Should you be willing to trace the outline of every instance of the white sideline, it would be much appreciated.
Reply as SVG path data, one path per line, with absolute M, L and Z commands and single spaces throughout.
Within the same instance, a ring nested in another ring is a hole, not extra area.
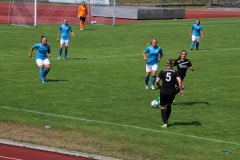
M 37 114 L 47 115 L 49 116 L 60 117 L 69 119 L 73 119 L 78 120 L 92 122 L 106 124 L 117 126 L 132 128 L 137 129 L 148 131 L 158 132 L 163 133 L 171 134 L 181 136 L 194 138 L 208 141 L 212 141 L 214 142 L 230 144 L 240 146 L 240 143 L 231 142 L 219 140 L 209 138 L 199 137 L 199 136 L 183 134 L 175 132 L 170 132 L 164 131 L 153 129 L 145 128 L 134 126 L 122 124 L 120 124 L 109 122 L 99 121 L 95 120 L 91 120 L 83 118 L 80 118 L 68 116 L 54 114 L 41 112 L 28 110 L 22 109 L 13 108 L 4 106 L 0 106 L 0 108 L 5 109 L 20 111 L 25 112 Z
M 15 160 L 21 160 L 23 159 L 12 158 L 10 157 L 0 156 L 0 158 L 8 159 Z
M 88 154 L 81 152 L 70 151 L 62 149 L 55 148 L 51 147 L 36 145 L 32 144 L 19 142 L 13 141 L 8 140 L 0 139 L 0 144 L 9 145 L 13 146 L 22 147 L 26 148 L 39 150 L 44 151 L 52 152 L 54 153 L 58 153 L 66 155 L 76 156 L 86 158 L 97 160 L 121 160 L 119 159 L 108 157 L 101 156 L 92 154 Z M 22 160 L 20 159 L 13 159 L 16 160 Z

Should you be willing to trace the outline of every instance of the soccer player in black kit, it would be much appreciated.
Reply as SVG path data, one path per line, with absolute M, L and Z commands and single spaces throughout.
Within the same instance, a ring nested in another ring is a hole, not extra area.
M 178 72 L 172 69 L 173 67 L 173 62 L 171 58 L 168 58 L 166 62 L 166 69 L 162 70 L 158 75 L 157 80 L 156 78 L 156 83 L 160 90 L 160 98 L 161 114 L 163 123 L 164 123 L 162 127 L 165 128 L 169 127 L 168 126 L 168 120 L 170 116 L 171 112 L 171 105 L 174 99 L 176 94 L 176 90 L 175 86 L 176 80 L 178 81 L 180 92 L 181 97 L 185 96 L 182 90 L 182 84 L 181 79 L 179 76 Z M 161 87 L 160 82 L 162 79 L 162 85 Z M 167 108 L 164 107 L 167 105 Z
M 180 77 L 182 81 L 182 89 L 186 88 L 185 87 L 185 85 L 183 81 L 185 76 L 186 76 L 187 68 L 190 68 L 190 70 L 194 71 L 194 68 L 193 68 L 190 60 L 186 59 L 187 53 L 187 51 L 186 50 L 182 50 L 180 54 L 179 58 L 174 61 L 174 66 L 177 66 L 177 72 L 178 72 Z M 176 81 L 176 86 L 174 86 L 178 89 L 176 89 L 176 94 L 180 92 L 180 88 L 178 88 L 178 83 Z

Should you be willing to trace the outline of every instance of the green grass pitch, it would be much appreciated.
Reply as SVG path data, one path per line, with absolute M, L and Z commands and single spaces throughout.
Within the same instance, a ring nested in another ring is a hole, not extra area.
M 56 41 L 59 25 L 40 25 L 36 27 L 19 27 L 8 25 L 0 25 L 1 42 L 0 47 L 1 64 L 0 71 L 0 126 L 14 124 L 20 128 L 26 126 L 30 128 L 44 130 L 45 125 L 52 126 L 46 137 L 37 138 L 29 140 L 20 137 L 25 133 L 19 133 L 20 138 L 16 136 L 7 135 L 8 131 L 0 128 L 0 138 L 3 138 L 50 146 L 123 159 L 204 159 L 222 160 L 229 159 L 236 160 L 240 155 L 240 130 L 239 123 L 240 101 L 239 68 L 238 62 L 240 49 L 239 45 L 240 33 L 239 35 L 240 22 L 239 18 L 230 18 L 226 19 L 201 19 L 205 37 L 201 40 L 199 50 L 190 51 L 190 42 L 189 31 L 192 24 L 196 20 L 158 20 L 135 24 L 117 24 L 116 26 L 86 25 L 84 31 L 79 31 L 79 25 L 71 25 L 76 36 L 71 38 L 67 61 L 57 59 L 59 46 L 59 42 Z M 148 43 L 153 38 L 158 38 L 158 45 L 162 47 L 164 56 L 159 66 L 159 71 L 164 68 L 164 63 L 168 57 L 177 58 L 182 49 L 186 49 L 195 71 L 188 70 L 187 75 L 184 81 L 186 86 L 183 99 L 178 94 L 172 107 L 172 113 L 169 121 L 170 127 L 166 129 L 161 128 L 162 122 L 159 109 L 151 109 L 150 102 L 158 97 L 159 90 L 148 90 L 144 89 L 145 64 L 141 55 Z M 47 77 L 48 83 L 42 84 L 34 58 L 29 59 L 28 54 L 31 46 L 39 41 L 42 35 L 47 36 L 52 56 L 50 60 L 52 67 Z M 231 150 L 232 154 L 221 153 L 222 150 Z M 46 139 L 52 139 L 51 145 Z

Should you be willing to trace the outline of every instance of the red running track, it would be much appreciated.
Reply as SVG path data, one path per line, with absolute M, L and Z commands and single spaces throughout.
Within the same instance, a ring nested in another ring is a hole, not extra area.
M 61 154 L 46 151 L 34 150 L 36 149 L 31 149 L 20 147 L 15 146 L 5 145 L 0 144 L 0 160 L 90 160 L 90 158 L 85 158 L 73 156 Z
M 64 6 L 58 5 L 60 6 L 54 5 L 38 5 L 38 13 L 37 11 L 38 18 L 37 23 L 40 24 L 61 24 L 63 19 L 63 18 L 67 18 L 70 24 L 79 24 L 79 20 L 77 17 L 77 12 L 78 6 Z M 210 18 L 221 18 L 236 17 L 240 17 L 240 9 L 238 10 L 232 10 L 228 9 L 230 10 L 185 10 L 185 19 Z M 3 2 L 4 3 L 0 3 L 0 24 L 6 24 L 8 21 L 8 13 L 9 3 Z M 109 23 L 111 24 L 112 19 L 108 18 L 90 17 L 90 21 L 95 21 L 99 22 L 99 24 L 105 23 Z M 116 23 L 136 23 L 141 22 L 141 20 L 125 19 L 116 19 Z M 12 23 L 12 16 L 10 16 L 10 23 Z M 12 13 L 12 9 L 10 12 Z

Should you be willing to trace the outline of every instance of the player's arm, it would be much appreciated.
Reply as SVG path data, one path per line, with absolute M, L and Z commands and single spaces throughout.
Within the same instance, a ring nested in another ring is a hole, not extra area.
M 162 60 L 163 54 L 161 51 L 160 56 L 158 59 L 158 62 L 160 62 L 161 58 Z
M 182 81 L 180 77 L 176 77 L 177 80 L 179 85 L 180 91 L 180 96 L 183 97 L 184 95 L 182 88 Z
M 148 52 L 144 52 L 142 53 L 144 61 L 148 60 L 147 59 L 146 54 Z
M 160 84 L 161 78 L 157 77 L 156 82 L 157 85 L 159 89 L 161 89 L 161 85 Z
M 73 37 L 75 37 L 75 35 L 73 31 L 71 29 L 70 31 Z
M 59 30 L 57 38 L 57 43 L 59 40 L 59 36 L 60 38 L 61 31 Z
M 34 46 L 32 46 L 30 50 L 30 52 L 28 56 L 30 59 L 32 57 L 32 53 L 34 49 Z
M 191 66 L 189 67 L 191 71 L 194 71 L 194 68 Z
M 192 35 L 192 31 L 193 29 L 191 27 L 189 34 L 190 37 Z
M 200 32 L 202 36 L 202 38 L 204 38 L 204 34 L 202 29 Z
M 51 55 L 50 52 L 50 48 L 49 46 L 47 53 L 48 51 L 48 56 L 50 59 Z

